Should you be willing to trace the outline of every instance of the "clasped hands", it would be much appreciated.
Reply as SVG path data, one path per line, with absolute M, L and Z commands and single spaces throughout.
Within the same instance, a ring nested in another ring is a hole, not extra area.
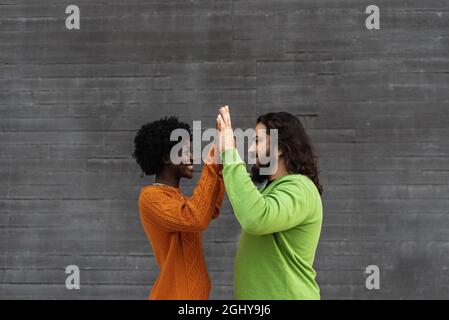
M 219 108 L 218 113 L 216 120 L 216 127 L 218 135 L 217 138 L 217 146 L 214 142 L 209 152 L 209 158 L 204 162 L 209 163 L 218 163 L 217 159 L 219 155 L 224 151 L 235 148 L 235 144 L 234 133 L 232 127 L 231 119 L 230 114 L 229 108 L 226 104 L 225 106 Z

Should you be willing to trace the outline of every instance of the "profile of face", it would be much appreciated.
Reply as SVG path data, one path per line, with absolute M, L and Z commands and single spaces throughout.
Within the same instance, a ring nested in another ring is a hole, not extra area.
M 251 168 L 251 177 L 254 182 L 258 183 L 262 183 L 268 178 L 269 174 L 261 175 L 261 168 L 267 168 L 271 167 L 272 163 L 268 160 L 271 159 L 270 154 L 270 137 L 269 132 L 267 128 L 263 123 L 259 122 L 255 128 L 255 132 L 252 143 L 248 150 L 249 156 L 256 161 Z M 278 161 L 279 154 L 275 159 L 275 161 Z M 271 172 L 272 175 L 275 172 Z
M 178 156 L 183 160 L 178 164 L 174 164 L 171 160 L 169 164 L 168 164 L 174 172 L 177 177 L 182 178 L 192 179 L 194 175 L 193 160 L 192 145 L 190 141 L 187 141 L 178 152 Z

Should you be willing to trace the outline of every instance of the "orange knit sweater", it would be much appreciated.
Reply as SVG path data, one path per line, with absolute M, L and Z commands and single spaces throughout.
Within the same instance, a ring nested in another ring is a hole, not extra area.
M 146 234 L 150 242 L 161 273 L 155 282 L 148 299 L 186 299 L 190 300 L 199 299 L 205 300 L 209 298 L 211 284 L 202 248 L 202 231 L 206 229 L 211 219 L 217 217 L 224 197 L 224 186 L 220 166 L 205 164 L 198 183 L 191 197 L 184 196 L 179 188 L 155 185 L 143 187 L 140 192 L 139 201 L 140 218 Z

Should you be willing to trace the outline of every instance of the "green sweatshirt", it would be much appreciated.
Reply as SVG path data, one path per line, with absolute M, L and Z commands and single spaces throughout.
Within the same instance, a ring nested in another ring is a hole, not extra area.
M 320 291 L 315 279 L 316 273 L 313 267 L 313 263 L 321 229 L 322 219 L 322 206 L 320 194 L 311 179 L 301 174 L 290 174 L 278 178 L 259 191 L 252 181 L 236 149 L 229 149 L 221 153 L 223 164 L 223 178 L 227 194 L 232 206 L 235 215 L 242 228 L 242 232 L 235 260 L 234 281 L 234 294 L 237 299 L 320 299 Z

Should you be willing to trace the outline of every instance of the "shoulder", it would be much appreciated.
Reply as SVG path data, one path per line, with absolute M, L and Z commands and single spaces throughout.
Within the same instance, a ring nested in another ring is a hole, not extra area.
M 321 221 L 322 217 L 322 203 L 321 196 L 316 186 L 312 180 L 307 176 L 300 174 L 291 174 L 281 178 L 280 184 L 284 184 L 288 190 L 289 194 L 303 204 L 308 216 L 308 221 Z
M 282 186 L 284 188 L 289 188 L 297 190 L 301 190 L 311 196 L 314 196 L 319 193 L 314 183 L 308 176 L 300 174 L 289 174 L 280 178 L 274 187 L 278 186 Z
M 176 197 L 176 191 L 171 189 L 159 186 L 153 185 L 142 186 L 141 188 L 139 196 L 139 201 L 148 202 L 159 202 L 163 200 L 168 198 L 172 198 Z
M 274 182 L 277 182 L 276 185 L 289 185 L 304 188 L 310 188 L 310 184 L 313 184 L 309 177 L 306 176 L 301 174 L 288 174 L 286 175 L 281 177 Z

